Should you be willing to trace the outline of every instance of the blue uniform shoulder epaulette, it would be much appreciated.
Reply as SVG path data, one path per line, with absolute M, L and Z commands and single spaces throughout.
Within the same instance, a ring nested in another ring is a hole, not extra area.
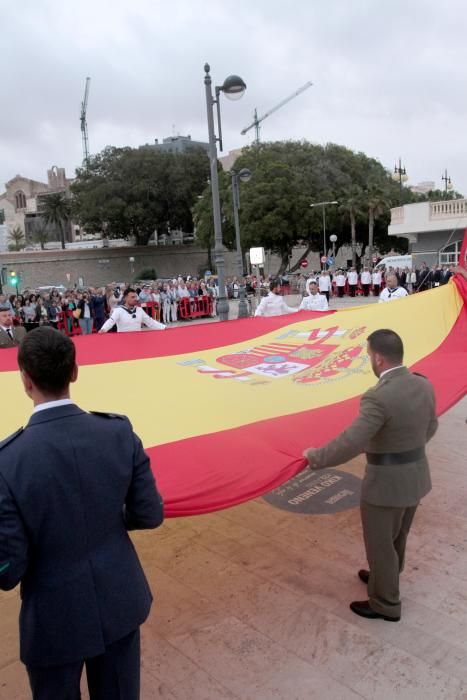
M 123 420 L 125 419 L 125 416 L 120 414 L 104 412 L 96 411 L 90 411 L 91 414 L 107 418 L 115 418 Z
M 23 427 L 22 427 L 15 432 L 2 441 L 0 443 L 0 450 L 4 448 L 4 447 L 12 442 L 23 432 L 24 428 Z

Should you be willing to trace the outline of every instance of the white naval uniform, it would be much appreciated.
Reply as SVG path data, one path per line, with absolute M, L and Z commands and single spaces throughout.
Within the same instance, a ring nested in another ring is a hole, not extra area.
M 381 272 L 377 271 L 372 274 L 372 279 L 373 285 L 379 286 L 381 285 L 382 277 Z
M 337 274 L 335 278 L 337 288 L 338 287 L 344 287 L 345 285 L 346 277 L 342 274 Z
M 382 291 L 379 297 L 379 303 L 386 302 L 401 298 L 408 296 L 407 291 L 402 287 L 398 287 L 394 289 L 390 289 L 386 286 Z
M 368 271 L 362 271 L 360 277 L 362 286 L 363 285 L 370 285 L 371 283 L 371 273 Z
M 331 288 L 331 279 L 329 275 L 320 275 L 318 278 L 319 291 L 322 292 L 330 292 Z
M 354 286 L 358 285 L 358 275 L 356 271 L 349 271 L 347 275 L 347 280 L 349 285 Z
M 142 331 L 142 324 L 152 330 L 164 330 L 166 326 L 154 320 L 140 307 L 135 307 L 130 313 L 124 306 L 118 306 L 113 309 L 108 320 L 102 325 L 101 332 L 106 332 L 116 324 L 118 332 Z
M 322 294 L 314 294 L 316 295 L 311 294 L 303 299 L 298 310 L 317 311 L 328 311 L 328 304 L 326 296 Z
M 270 291 L 267 297 L 263 297 L 255 312 L 255 316 L 262 316 L 269 317 L 282 315 L 297 312 L 298 308 L 289 307 L 284 301 L 283 297 Z

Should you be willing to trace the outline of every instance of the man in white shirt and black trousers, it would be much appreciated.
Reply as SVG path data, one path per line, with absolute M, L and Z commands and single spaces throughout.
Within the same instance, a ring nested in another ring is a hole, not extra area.
M 129 287 L 124 291 L 123 298 L 123 304 L 114 308 L 109 318 L 103 325 L 98 333 L 107 333 L 116 323 L 118 332 L 142 331 L 142 324 L 151 330 L 164 330 L 166 326 L 152 319 L 142 308 L 137 306 L 138 296 L 135 290 Z
M 373 292 L 374 296 L 379 296 L 382 279 L 382 275 L 380 270 L 377 269 L 373 271 L 372 276 Z
M 341 269 L 337 271 L 335 278 L 338 296 L 341 298 L 344 296 L 345 285 L 346 281 L 346 277 L 343 271 Z
M 347 274 L 347 279 L 349 287 L 349 293 L 351 297 L 355 297 L 358 284 L 358 274 L 355 268 L 353 266 Z
M 332 286 L 331 279 L 328 271 L 323 270 L 320 275 L 318 279 L 319 293 L 325 296 L 329 303 L 329 297 Z
M 371 283 L 371 274 L 368 268 L 369 267 L 364 267 L 363 271 L 361 272 L 360 279 L 361 284 L 365 298 L 369 296 L 369 291 Z

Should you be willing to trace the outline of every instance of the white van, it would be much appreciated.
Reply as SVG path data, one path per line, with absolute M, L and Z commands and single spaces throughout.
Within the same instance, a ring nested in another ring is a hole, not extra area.
M 412 255 L 385 256 L 375 267 L 375 269 L 382 271 L 390 267 L 395 268 L 403 269 L 407 268 L 412 269 L 413 265 L 413 260 Z

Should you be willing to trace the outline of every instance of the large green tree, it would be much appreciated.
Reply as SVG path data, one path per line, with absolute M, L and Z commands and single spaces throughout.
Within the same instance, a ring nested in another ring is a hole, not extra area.
M 310 251 L 329 252 L 323 249 L 322 207 L 310 208 L 310 204 L 336 200 L 340 205 L 326 207 L 326 232 L 337 234 L 339 245 L 352 244 L 352 259 L 355 263 L 357 241 L 365 246 L 369 240 L 368 223 L 370 206 L 372 210 L 374 235 L 379 244 L 386 235 L 390 207 L 398 203 L 399 185 L 392 180 L 389 172 L 376 160 L 336 144 L 318 145 L 302 142 L 261 143 L 245 149 L 235 163 L 235 171 L 245 167 L 251 170 L 252 178 L 248 183 L 240 184 L 241 203 L 240 216 L 242 247 L 261 246 L 279 255 L 281 260 L 279 274 L 288 268 L 293 247 L 302 243 L 303 249 L 301 257 L 291 269 L 295 270 Z M 207 188 L 194 208 L 198 238 L 209 248 L 213 242 L 211 188 Z M 223 242 L 229 249 L 234 246 L 232 211 L 231 178 L 229 174 L 220 173 L 220 196 L 223 215 Z M 376 192 L 380 193 L 377 207 L 374 200 Z M 391 245 L 397 245 L 397 241 L 391 240 Z
M 74 216 L 88 232 L 101 232 L 108 237 L 134 237 L 138 245 L 146 245 L 156 229 L 160 235 L 170 228 L 193 232 L 192 206 L 205 187 L 209 173 L 209 159 L 203 150 L 194 150 L 182 154 L 162 153 L 149 146 L 138 149 L 126 148 L 109 148 L 90 158 L 86 166 L 77 170 L 77 178 L 72 187 Z

